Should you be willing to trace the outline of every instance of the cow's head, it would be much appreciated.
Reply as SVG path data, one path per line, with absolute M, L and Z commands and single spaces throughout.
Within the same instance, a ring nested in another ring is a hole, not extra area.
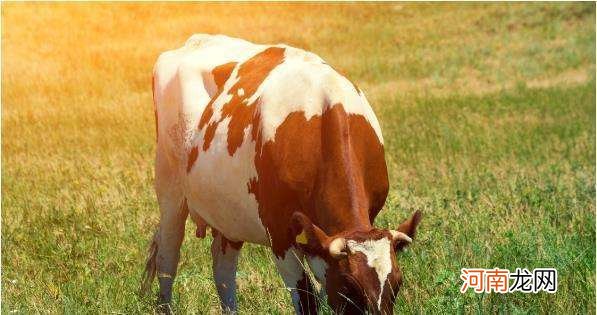
M 330 306 L 335 310 L 345 314 L 361 314 L 367 312 L 375 314 L 391 314 L 396 296 L 402 284 L 402 274 L 396 262 L 395 255 L 411 242 L 421 218 L 421 214 L 418 210 L 412 217 L 404 222 L 395 230 L 383 230 L 374 228 L 368 231 L 347 232 L 336 235 L 328 235 L 301 213 L 295 213 L 293 218 L 297 233 L 296 242 L 309 254 L 311 266 L 317 265 L 314 271 L 315 275 L 325 288 Z

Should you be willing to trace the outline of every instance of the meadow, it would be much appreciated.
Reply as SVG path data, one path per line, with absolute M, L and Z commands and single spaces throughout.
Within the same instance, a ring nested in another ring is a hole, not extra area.
M 398 313 L 595 313 L 595 3 L 438 4 L 198 4 L 2 3 L 2 231 L 2 313 L 132 314 L 152 313 L 157 283 L 151 296 L 137 295 L 149 241 L 158 221 L 158 210 L 152 185 L 155 139 L 150 80 L 154 61 L 161 52 L 181 46 L 192 33 L 220 33 L 261 43 L 284 43 L 313 51 L 349 77 L 366 93 L 380 120 L 385 141 L 391 188 L 385 208 L 375 223 L 381 227 L 395 226 L 418 208 L 425 214 L 412 248 L 397 257 L 405 278 L 395 309 Z M 241 255 L 238 278 L 240 314 L 289 314 L 293 308 L 267 248 L 246 244 Z M 189 220 L 174 292 L 174 310 L 178 313 L 218 313 L 219 304 L 211 273 L 210 238 L 197 239 Z M 559 271 L 558 293 L 461 294 L 460 268 L 554 267 Z

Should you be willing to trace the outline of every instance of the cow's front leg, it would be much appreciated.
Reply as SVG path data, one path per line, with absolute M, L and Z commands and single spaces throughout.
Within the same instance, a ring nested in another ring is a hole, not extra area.
M 302 252 L 291 247 L 285 254 L 284 258 L 280 258 L 276 257 L 275 262 L 278 270 L 283 279 L 286 287 L 290 292 L 296 314 L 317 314 L 317 301 L 315 291 L 313 285 L 305 271 L 303 263 L 303 256 Z
M 213 262 L 213 276 L 220 300 L 221 306 L 224 313 L 237 313 L 236 288 L 236 274 L 239 255 L 243 242 L 233 242 L 225 238 L 222 234 L 212 229 L 214 238 L 212 243 L 211 250 Z

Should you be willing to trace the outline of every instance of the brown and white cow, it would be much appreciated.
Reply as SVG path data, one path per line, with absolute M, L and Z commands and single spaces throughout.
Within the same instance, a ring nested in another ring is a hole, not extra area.
M 214 277 L 223 309 L 236 312 L 235 277 L 239 252 L 244 241 L 271 247 L 277 268 L 290 292 L 297 313 L 315 313 L 317 306 L 314 288 L 303 267 L 305 260 L 323 288 L 333 309 L 345 313 L 391 313 L 395 297 L 402 282 L 401 273 L 394 258 L 396 252 L 410 242 L 421 218 L 418 212 L 393 231 L 373 227 L 373 221 L 383 206 L 388 192 L 388 180 L 381 129 L 373 111 L 362 92 L 315 54 L 284 45 L 259 45 L 226 36 L 197 34 L 191 37 L 182 48 L 162 53 L 155 66 L 153 82 L 157 132 L 156 180 L 155 187 L 161 212 L 160 225 L 152 243 L 146 269 L 145 288 L 149 287 L 156 273 L 160 283 L 160 303 L 169 303 L 183 238 L 185 221 L 189 213 L 198 225 L 198 236 L 205 236 L 205 224 L 215 232 L 212 247 Z

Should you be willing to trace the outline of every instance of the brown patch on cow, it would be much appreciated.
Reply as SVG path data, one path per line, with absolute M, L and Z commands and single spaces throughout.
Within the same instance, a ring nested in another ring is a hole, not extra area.
M 237 64 L 237 62 L 228 62 L 230 63 L 223 64 L 216 67 L 212 70 L 212 74 L 214 79 L 214 81 L 218 89 L 218 90 L 222 90 L 226 81 L 228 80 L 234 68 Z
M 224 106 L 222 110 L 222 117 L 232 117 L 228 125 L 228 131 L 227 146 L 230 156 L 233 156 L 236 150 L 240 147 L 244 140 L 245 134 L 245 130 L 249 125 L 251 123 L 255 108 L 255 104 L 258 100 L 249 106 L 239 103 L 232 103 L 232 101 Z
M 204 133 L 204 139 L 203 148 L 202 146 L 203 151 L 207 151 L 215 135 L 216 130 L 218 126 L 218 123 L 212 122 L 207 127 Z
M 215 67 L 212 71 L 212 75 L 217 88 L 217 92 L 205 108 L 199 121 L 198 128 L 201 129 L 208 123 L 214 114 L 213 103 L 218 96 L 223 92 L 224 84 L 229 78 L 234 68 L 238 64 L 235 62 L 231 62 L 229 63 L 223 64 Z
M 198 147 L 196 146 L 194 146 L 191 150 L 188 155 L 187 168 L 187 174 L 192 168 L 192 167 L 198 156 Z
M 226 92 L 232 96 L 231 100 L 222 107 L 220 117 L 218 121 L 213 121 L 208 124 L 213 115 L 213 101 L 217 96 L 212 99 L 200 121 L 199 128 L 203 128 L 207 123 L 207 127 L 204 134 L 204 140 L 203 151 L 208 150 L 215 135 L 215 131 L 220 123 L 227 118 L 231 118 L 228 125 L 227 144 L 228 151 L 231 157 L 244 141 L 245 131 L 251 124 L 254 120 L 256 104 L 260 101 L 256 99 L 252 104 L 247 104 L 247 100 L 252 96 L 274 68 L 283 62 L 285 49 L 280 47 L 270 47 L 252 57 L 240 65 L 239 64 L 237 73 L 238 81 Z M 220 91 L 218 95 L 224 92 Z
M 212 235 L 215 239 L 218 235 L 220 235 L 222 240 L 221 243 L 221 250 L 223 254 L 225 254 L 228 247 L 230 247 L 236 250 L 240 250 L 245 242 L 241 242 L 243 241 L 238 242 L 232 241 L 228 239 L 220 232 L 212 227 Z
M 220 95 L 223 91 L 224 85 L 229 78 L 234 68 L 238 64 L 235 62 L 231 62 L 216 67 L 212 70 L 212 74 L 216 85 L 218 89 L 217 93 L 213 97 L 204 110 L 200 119 L 199 123 L 198 128 L 201 129 L 210 121 L 214 113 L 213 103 Z M 214 136 L 218 125 L 221 120 L 217 122 L 212 122 L 207 128 L 204 134 L 204 138 L 203 151 L 206 151 L 209 147 Z
M 213 107 L 213 103 L 217 97 L 221 94 L 221 91 L 218 91 L 210 101 L 204 110 L 198 124 L 198 129 L 202 129 L 209 121 L 212 117 L 214 112 Z
M 203 128 L 209 121 L 214 114 L 213 103 L 222 92 L 226 81 L 228 80 L 234 68 L 238 64 L 235 62 L 223 64 L 215 67 L 211 72 L 218 90 L 217 92 L 205 108 L 199 121 L 199 129 Z M 212 124 L 205 130 L 204 138 L 203 151 L 207 150 L 215 134 L 217 124 Z M 198 147 L 193 147 L 189 154 L 187 168 L 188 173 L 191 169 L 198 156 Z
M 257 189 L 257 179 L 258 178 L 254 177 L 250 179 L 250 180 L 247 184 L 248 193 L 255 194 Z
M 375 131 L 362 115 L 348 115 L 340 103 L 326 108 L 322 116 L 314 116 L 307 120 L 303 112 L 292 112 L 276 130 L 275 139 L 261 145 L 259 137 L 257 141 L 255 163 L 258 175 L 258 182 L 249 184 L 250 191 L 254 193 L 258 202 L 260 218 L 270 233 L 274 253 L 278 256 L 283 256 L 285 251 L 294 243 L 294 235 L 290 232 L 292 214 L 296 211 L 302 212 L 328 235 L 335 235 L 352 231 L 367 231 L 371 229 L 373 220 L 384 204 L 389 187 L 383 146 L 379 141 Z

